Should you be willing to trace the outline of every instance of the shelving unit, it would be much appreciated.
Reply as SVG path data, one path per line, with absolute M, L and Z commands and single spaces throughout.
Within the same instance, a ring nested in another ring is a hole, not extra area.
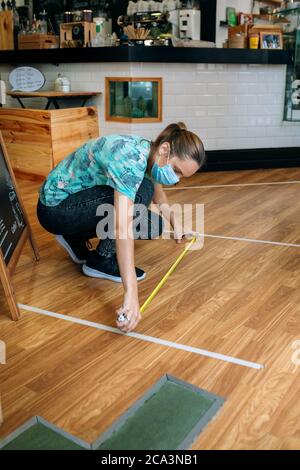
M 297 8 L 281 10 L 277 12 L 278 17 L 282 16 L 288 20 L 291 23 L 292 27 L 290 31 L 284 33 L 284 39 L 285 49 L 291 52 L 293 56 L 293 62 L 287 65 L 285 97 L 284 116 L 284 121 L 296 121 L 300 122 L 300 7 Z
M 282 2 L 282 0 L 254 0 L 258 3 L 262 3 L 271 4 L 279 6 L 281 6 Z
M 254 19 L 258 19 L 268 21 L 270 22 L 275 20 L 277 15 L 275 14 L 277 13 L 261 14 L 257 14 L 253 13 L 252 15 Z M 274 6 L 274 11 L 277 6 L 277 8 L 281 6 L 282 2 L 281 0 L 254 0 L 254 2 L 260 3 L 269 4 Z M 228 27 L 228 22 L 225 20 L 221 20 L 219 25 L 222 27 Z M 289 21 L 283 18 L 280 22 L 285 23 Z
M 253 18 L 255 18 L 268 21 L 274 21 L 276 19 L 277 15 L 275 14 L 252 14 Z M 288 23 L 288 20 L 285 18 L 281 19 L 280 18 L 280 22 L 284 23 Z

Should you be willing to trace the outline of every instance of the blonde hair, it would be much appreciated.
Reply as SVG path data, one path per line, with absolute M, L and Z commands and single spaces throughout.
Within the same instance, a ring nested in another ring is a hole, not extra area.
M 179 122 L 170 124 L 163 130 L 152 144 L 151 153 L 152 155 L 156 153 L 160 145 L 168 141 L 170 148 L 171 156 L 175 155 L 181 159 L 191 159 L 197 162 L 200 169 L 205 164 L 207 159 L 203 144 L 200 138 L 194 133 L 188 130 L 186 126 L 183 122 Z

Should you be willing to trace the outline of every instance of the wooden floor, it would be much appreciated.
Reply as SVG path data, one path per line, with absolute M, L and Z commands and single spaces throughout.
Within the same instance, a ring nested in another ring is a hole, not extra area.
M 7 365 L 0 366 L 0 380 L 5 422 L 0 429 L 0 438 L 6 435 L 33 415 L 39 415 L 82 439 L 92 441 L 162 376 L 167 373 L 226 398 L 226 403 L 215 419 L 194 443 L 193 449 L 300 449 L 300 367 L 293 363 L 293 343 L 300 338 L 300 248 L 205 237 L 204 248 L 188 255 L 146 312 L 136 332 L 264 364 L 264 370 L 255 370 L 159 345 L 24 311 L 18 323 L 10 321 L 2 290 L 0 294 L 0 339 L 7 343 Z M 300 183 L 276 185 L 245 185 L 255 183 L 300 181 L 300 169 L 287 169 L 199 174 L 168 192 L 171 202 L 205 204 L 205 234 L 300 244 Z M 35 265 L 28 247 L 22 256 L 14 277 L 18 301 L 27 305 L 107 325 L 114 326 L 114 312 L 122 300 L 122 286 L 108 282 L 84 277 L 62 249 L 38 224 L 35 214 L 38 184 L 20 180 L 20 187 L 41 254 L 41 261 Z M 169 239 L 136 242 L 136 264 L 146 270 L 147 278 L 140 285 L 140 301 L 144 300 L 183 248 Z M 224 187 L 194 188 L 199 185 L 225 185 Z M 188 185 L 193 189 L 179 189 Z

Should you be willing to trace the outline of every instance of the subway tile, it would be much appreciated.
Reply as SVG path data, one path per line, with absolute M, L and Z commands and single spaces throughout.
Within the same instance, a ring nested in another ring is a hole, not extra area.
M 300 148 L 300 136 L 295 137 L 297 136 L 293 137 L 292 136 L 291 145 L 296 147 L 299 146 Z
M 236 98 L 236 103 L 239 104 L 243 105 L 252 104 L 256 104 L 258 99 L 257 95 L 254 94 L 250 95 L 245 94 L 243 95 L 238 95 Z
M 185 94 L 190 95 L 206 95 L 207 93 L 207 85 L 202 83 L 190 83 L 192 84 L 185 85 Z
M 174 105 L 179 104 L 177 105 L 181 104 L 176 102 L 176 95 L 171 95 L 165 94 L 163 98 L 163 105 L 169 107 L 176 106 Z
M 258 78 L 258 74 L 255 72 L 251 71 L 240 71 L 242 72 L 238 72 L 238 77 L 239 81 L 251 83 L 252 82 L 257 82 Z
M 220 95 L 218 94 L 224 95 L 228 93 L 228 84 L 218 83 L 207 83 L 206 87 L 207 89 L 207 94 L 208 94 L 214 95 L 212 94 Z
M 229 83 L 228 86 L 227 90 L 228 94 L 238 94 L 236 95 L 245 94 L 256 94 L 258 91 L 258 85 L 254 83 Z
M 217 140 L 215 139 L 203 139 L 203 141 L 204 147 L 206 151 L 213 150 L 215 150 L 217 147 Z M 197 129 L 192 129 L 195 133 L 199 134 L 199 132 L 197 132 Z
M 253 116 L 252 116 L 244 115 L 246 116 L 241 116 L 238 118 L 237 119 L 237 126 L 240 127 L 247 127 L 252 126 L 250 127 L 257 126 L 257 122 L 258 118 L 257 115 Z
M 202 71 L 204 72 L 200 71 L 196 73 L 196 77 L 195 78 L 196 82 L 204 83 L 208 83 L 217 82 L 219 81 L 217 74 L 217 73 Z
M 182 106 L 172 106 L 173 103 L 170 104 L 172 105 L 166 105 L 166 103 L 165 102 L 164 111 L 164 116 L 172 117 L 176 118 L 178 116 L 182 116 L 187 115 L 187 111 L 186 107 Z M 188 113 L 189 115 L 191 114 L 189 113 Z
M 209 72 L 210 71 L 226 71 L 228 66 L 226 65 L 228 64 L 208 64 L 207 68 Z
M 230 72 L 235 72 L 248 71 L 249 67 L 249 65 L 247 64 L 227 64 L 227 70 Z
M 284 94 L 280 95 L 279 94 L 275 95 L 275 103 L 279 105 L 283 105 L 285 100 Z
M 249 148 L 248 142 L 250 141 L 246 138 L 239 138 L 241 139 L 233 138 L 221 138 L 216 140 L 216 144 L 217 144 L 216 150 L 224 150 Z
M 218 95 L 216 98 L 217 104 L 220 105 L 236 105 L 237 103 L 237 96 L 231 95 Z
M 247 135 L 249 137 L 262 137 L 267 135 L 267 130 L 265 126 L 260 127 L 258 126 L 254 127 L 250 127 L 246 129 Z
M 196 107 L 191 107 L 190 109 L 192 117 L 193 116 L 199 117 L 203 117 L 207 115 L 207 107 L 205 106 L 200 106 Z
M 218 139 L 223 138 L 240 138 L 247 137 L 247 129 L 245 128 L 217 128 L 215 129 L 206 129 L 206 136 L 209 138 L 214 138 Z
M 240 121 L 240 118 L 236 116 L 227 116 L 223 117 L 217 117 L 216 120 L 216 127 L 219 128 L 225 128 L 236 127 Z
M 238 73 L 236 72 L 218 72 L 218 79 L 219 81 L 224 83 L 229 82 L 234 82 L 238 81 Z
M 200 117 L 198 118 L 188 118 L 190 125 L 196 128 L 216 128 L 216 118 L 212 117 Z
M 199 72 L 208 70 L 208 64 L 197 64 L 196 67 L 196 71 L 200 71 Z
M 149 63 L 143 62 L 145 63 L 142 62 L 138 63 L 131 63 L 130 66 L 131 70 L 134 67 L 141 69 L 139 70 L 141 71 L 149 73 L 153 72 L 154 73 L 158 74 L 163 71 L 166 72 L 169 70 L 167 64 L 153 62 Z
M 199 118 L 189 118 L 191 117 L 184 119 L 185 124 L 186 124 L 188 129 L 200 129 L 200 133 L 198 134 L 201 134 L 200 137 L 202 139 L 204 134 L 203 129 L 205 129 L 205 126 L 203 125 L 203 121 L 200 121 Z
M 275 105 L 277 101 L 276 99 L 276 95 L 272 94 L 268 95 L 257 95 L 257 103 L 263 105 Z
M 228 108 L 225 106 L 208 106 L 207 109 L 207 115 L 210 116 L 228 116 Z
M 52 71 L 48 70 L 50 71 L 43 71 L 44 74 L 47 81 L 52 81 L 54 82 L 58 76 L 58 73 L 60 73 L 56 71 Z M 71 80 L 73 79 L 73 74 L 71 74 L 67 77 Z
M 200 106 L 208 105 L 212 105 L 216 104 L 216 96 L 210 95 L 195 95 L 197 96 L 191 95 L 175 95 L 175 98 L 176 105 L 188 106 L 197 105 L 202 105 Z
M 194 83 L 192 83 L 188 85 L 184 82 L 180 83 L 168 82 L 164 82 L 164 93 L 167 94 L 174 94 L 199 95 L 206 94 L 206 90 L 207 86 L 206 84 Z
M 186 89 L 186 85 L 183 83 L 165 82 L 164 83 L 164 94 L 167 95 L 175 95 L 179 93 L 184 93 Z
M 183 82 L 181 81 L 188 82 L 194 82 L 196 78 L 196 72 L 189 72 L 191 73 L 185 72 L 176 72 L 175 71 L 174 76 L 175 81 Z
M 247 106 L 245 105 L 228 105 L 227 108 L 228 112 L 228 116 L 242 116 L 248 114 Z

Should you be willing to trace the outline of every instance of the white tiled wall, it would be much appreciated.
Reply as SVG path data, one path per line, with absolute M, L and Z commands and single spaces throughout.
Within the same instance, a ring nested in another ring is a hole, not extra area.
M 61 72 L 70 78 L 73 90 L 103 91 L 103 95 L 96 99 L 95 104 L 99 105 L 100 133 L 104 135 L 115 132 L 129 132 L 153 138 L 169 123 L 180 120 L 185 121 L 188 127 L 201 137 L 207 150 L 280 147 L 300 146 L 300 123 L 287 123 L 282 121 L 285 83 L 285 65 L 247 65 L 151 63 L 92 63 L 90 64 L 62 64 L 58 67 L 50 64 L 40 64 L 36 65 L 45 75 L 47 80 L 45 88 L 52 89 L 57 73 Z M 163 123 L 141 124 L 111 123 L 105 121 L 104 111 L 105 76 L 163 77 Z M 0 65 L 0 72 L 3 79 L 7 80 L 10 67 Z M 17 102 L 8 100 L 7 106 L 17 106 Z M 39 102 L 35 101 L 27 104 L 32 107 L 37 107 Z

